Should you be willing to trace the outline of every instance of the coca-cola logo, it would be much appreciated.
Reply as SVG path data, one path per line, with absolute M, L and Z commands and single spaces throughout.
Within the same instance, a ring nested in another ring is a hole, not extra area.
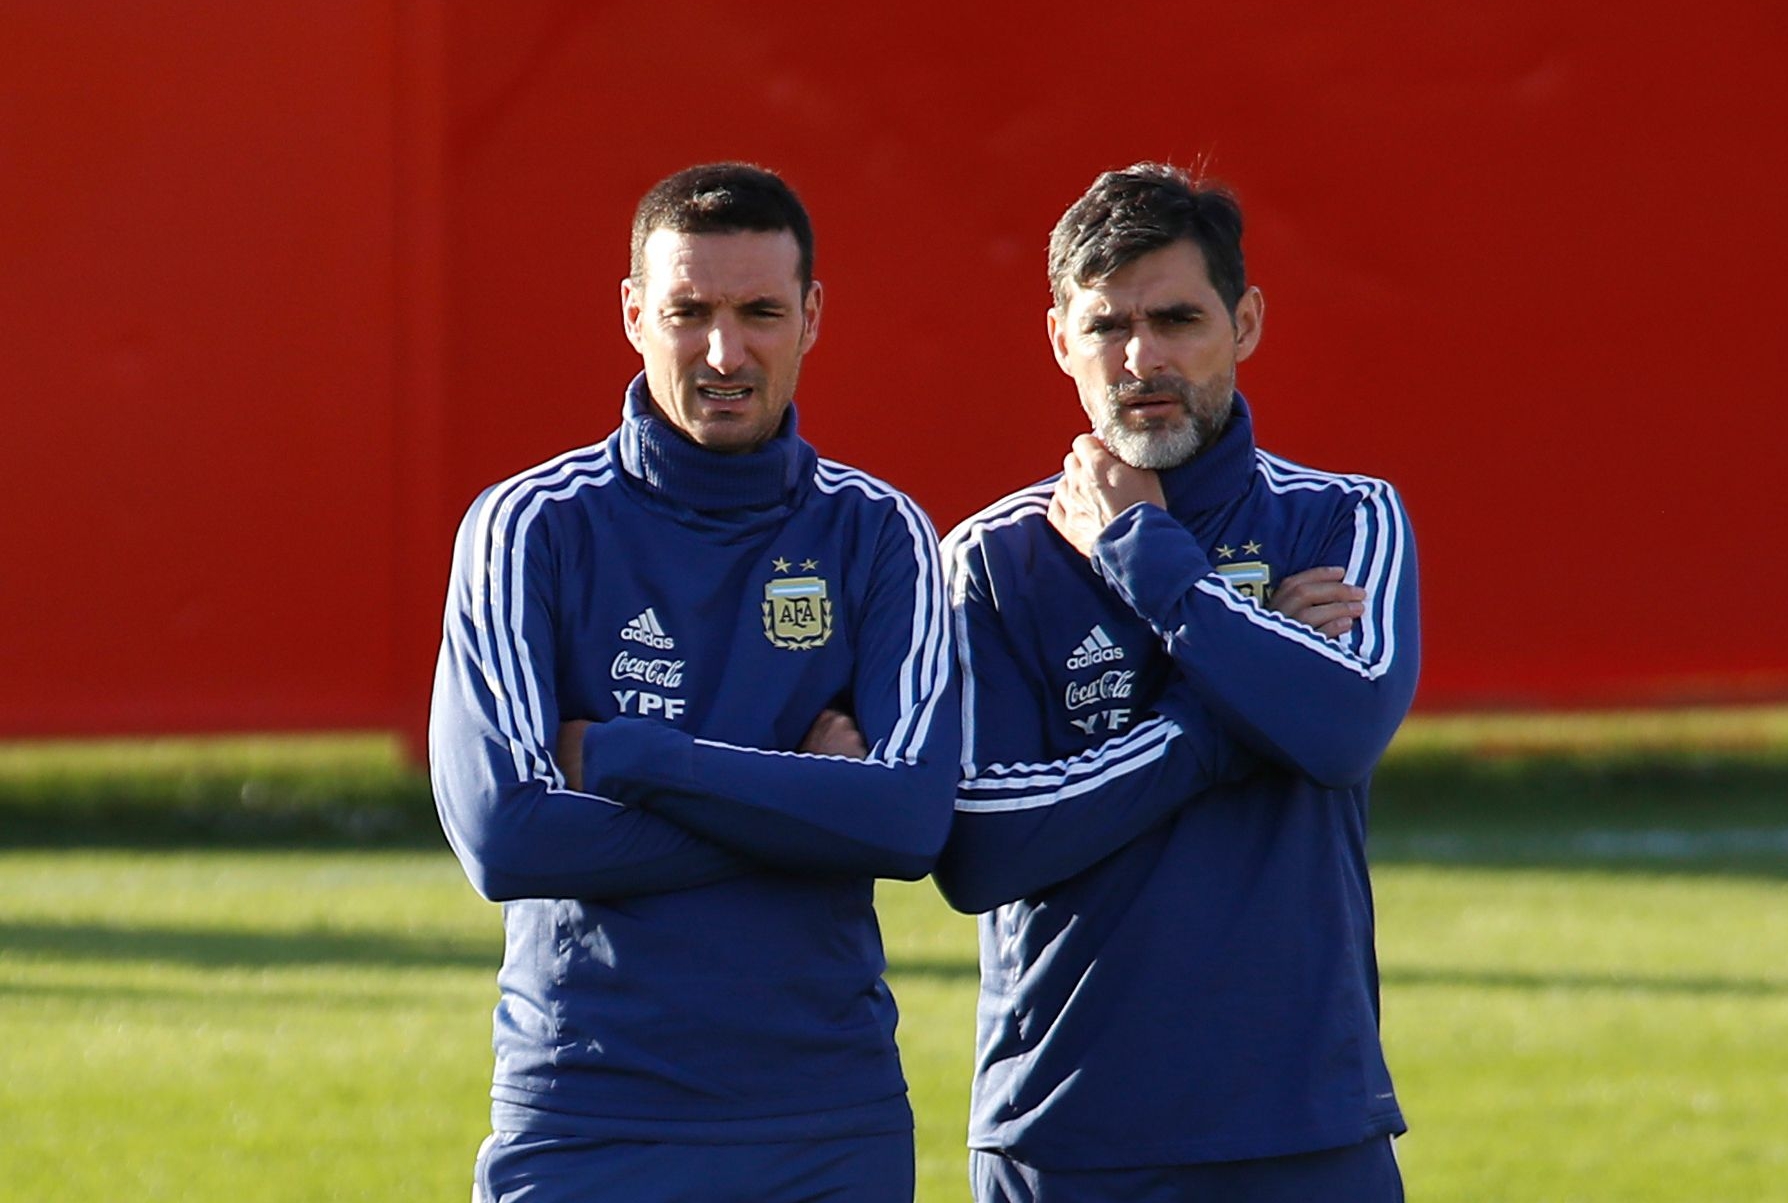
M 682 682 L 684 660 L 654 659 L 638 658 L 623 650 L 616 657 L 611 667 L 611 677 L 616 680 L 633 680 L 665 688 L 677 688 Z
M 1087 682 L 1068 682 L 1065 693 L 1065 703 L 1070 710 L 1082 708 L 1111 700 L 1129 699 L 1133 691 L 1135 670 L 1110 670 Z

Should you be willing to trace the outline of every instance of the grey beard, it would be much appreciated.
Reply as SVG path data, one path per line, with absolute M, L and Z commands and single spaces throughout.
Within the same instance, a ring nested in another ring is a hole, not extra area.
M 1097 433 L 1108 450 L 1120 460 L 1134 468 L 1159 471 L 1180 466 L 1194 457 L 1205 443 L 1200 422 L 1195 414 L 1179 427 L 1164 429 L 1133 429 L 1124 425 L 1115 411 L 1107 411 L 1100 422 Z
M 1233 378 L 1197 385 L 1176 377 L 1111 387 L 1095 430 L 1111 454 L 1133 468 L 1159 471 L 1177 467 L 1191 460 L 1205 446 L 1219 435 L 1232 410 Z M 1186 420 L 1180 425 L 1138 429 L 1127 426 L 1122 419 L 1121 403 L 1125 396 L 1160 390 L 1164 384 L 1177 395 L 1185 409 Z

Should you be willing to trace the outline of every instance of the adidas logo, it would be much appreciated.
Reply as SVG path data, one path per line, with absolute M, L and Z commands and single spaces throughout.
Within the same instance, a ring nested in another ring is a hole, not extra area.
M 649 607 L 624 625 L 620 632 L 620 639 L 642 644 L 657 649 L 669 650 L 675 648 L 675 641 L 663 629 L 653 609 Z
M 1083 669 L 1100 664 L 1124 659 L 1124 649 L 1114 644 L 1100 625 L 1095 625 L 1066 661 L 1066 667 L 1071 670 Z

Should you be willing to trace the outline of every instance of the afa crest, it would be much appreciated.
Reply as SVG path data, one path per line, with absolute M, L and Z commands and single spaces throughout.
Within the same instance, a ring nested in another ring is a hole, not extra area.
M 776 647 L 791 650 L 809 650 L 825 645 L 832 633 L 832 604 L 825 579 L 816 575 L 769 580 L 764 586 L 763 627 L 766 638 Z
M 1272 591 L 1270 566 L 1264 561 L 1243 562 L 1217 565 L 1217 570 L 1229 585 L 1242 595 L 1250 598 L 1264 606 L 1270 599 Z

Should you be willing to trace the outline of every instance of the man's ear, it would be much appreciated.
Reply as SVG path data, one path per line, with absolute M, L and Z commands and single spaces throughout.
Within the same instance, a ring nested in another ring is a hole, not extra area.
M 1072 375 L 1067 345 L 1068 329 L 1068 316 L 1053 305 L 1046 313 L 1047 332 L 1051 348 L 1059 368 L 1066 374 Z
M 1250 286 L 1237 304 L 1234 318 L 1236 345 L 1236 358 L 1238 362 L 1249 357 L 1258 345 L 1263 332 L 1265 303 L 1263 295 L 1258 288 Z
M 815 279 L 809 286 L 802 303 L 803 317 L 803 332 L 801 349 L 802 355 L 810 350 L 818 338 L 823 296 L 821 283 Z
M 620 292 L 624 331 L 628 340 L 635 350 L 643 353 L 641 327 L 643 312 L 643 289 L 637 289 L 630 277 L 624 277 L 621 282 Z

